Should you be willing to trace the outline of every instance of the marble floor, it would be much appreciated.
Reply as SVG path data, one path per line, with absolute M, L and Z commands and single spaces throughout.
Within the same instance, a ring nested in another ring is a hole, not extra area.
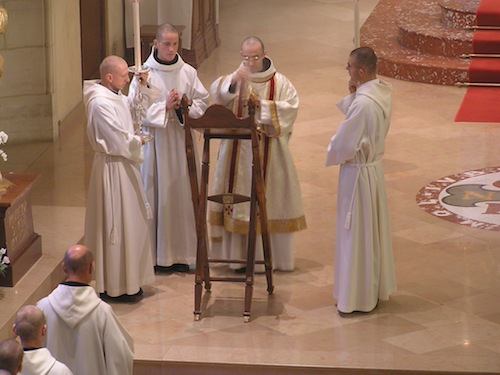
M 333 104 L 347 94 L 348 75 L 344 68 L 352 45 L 353 23 L 352 0 L 220 0 L 220 34 L 222 45 L 199 67 L 199 76 L 207 88 L 216 77 L 231 72 L 239 63 L 239 46 L 242 39 L 252 33 L 260 36 L 277 68 L 293 82 L 300 96 L 300 108 L 290 145 L 300 179 L 308 229 L 296 234 L 296 270 L 289 273 L 275 272 L 275 294 L 267 296 L 264 276 L 257 276 L 251 322 L 245 325 L 242 317 L 244 292 L 241 284 L 215 283 L 204 299 L 204 313 L 200 322 L 193 321 L 193 274 L 158 274 L 155 283 L 144 288 L 144 297 L 135 304 L 113 304 L 113 309 L 135 339 L 135 359 L 185 363 L 223 363 L 304 366 L 311 368 L 331 368 L 500 373 L 500 238 L 498 232 L 461 225 L 431 215 L 418 207 L 415 196 L 423 186 L 442 177 L 470 170 L 498 166 L 500 158 L 500 125 L 490 123 L 454 123 L 453 119 L 464 93 L 462 89 L 386 79 L 393 85 L 393 112 L 383 165 L 385 170 L 398 291 L 371 313 L 339 317 L 332 296 L 335 213 L 338 167 L 324 168 L 326 145 L 343 117 Z M 86 140 L 83 109 L 81 105 L 61 124 L 61 137 L 54 143 L 5 146 L 10 160 L 0 168 L 5 171 L 41 173 L 42 177 L 33 194 L 35 230 L 42 235 L 44 256 L 14 288 L 0 288 L 0 340 L 10 335 L 12 316 L 22 304 L 34 302 L 48 292 L 62 276 L 58 266 L 65 248 L 82 238 L 85 200 L 93 154 Z M 367 19 L 377 0 L 360 0 L 361 20 Z

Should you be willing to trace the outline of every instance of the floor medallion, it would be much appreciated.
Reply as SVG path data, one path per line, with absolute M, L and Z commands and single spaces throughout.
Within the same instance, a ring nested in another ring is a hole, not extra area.
M 468 171 L 444 177 L 430 183 L 421 189 L 416 197 L 417 203 L 423 210 L 437 217 L 459 224 L 482 229 L 500 231 L 500 167 L 491 167 L 476 170 Z

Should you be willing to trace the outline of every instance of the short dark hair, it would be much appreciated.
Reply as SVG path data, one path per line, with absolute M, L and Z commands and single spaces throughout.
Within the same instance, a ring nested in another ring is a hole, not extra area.
M 364 68 L 369 74 L 376 73 L 377 58 L 372 48 L 365 46 L 364 47 L 360 47 L 353 50 L 350 54 L 354 59 L 357 66 Z
M 250 36 L 246 38 L 245 38 L 241 45 L 241 49 L 242 48 L 244 44 L 249 44 L 256 43 L 260 44 L 261 48 L 261 52 L 262 54 L 265 50 L 264 44 L 263 43 L 261 39 L 255 36 Z
M 179 33 L 177 29 L 172 24 L 168 23 L 164 23 L 157 28 L 157 29 L 155 38 L 159 41 L 163 38 L 163 34 L 166 33 L 171 33 L 179 35 Z
M 0 369 L 8 370 L 13 374 L 17 372 L 22 362 L 23 356 L 24 355 L 22 346 L 15 340 L 11 339 L 7 339 L 0 342 Z

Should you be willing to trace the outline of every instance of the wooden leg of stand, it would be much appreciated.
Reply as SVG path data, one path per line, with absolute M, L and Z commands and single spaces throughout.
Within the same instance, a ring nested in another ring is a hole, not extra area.
M 269 294 L 272 294 L 274 289 L 273 282 L 272 256 L 270 242 L 270 235 L 268 231 L 267 221 L 267 217 L 266 213 L 261 210 L 261 207 L 265 207 L 265 200 L 262 205 L 259 201 L 259 206 L 261 229 L 263 248 L 265 265 L 265 269 L 267 282 L 267 290 Z
M 208 270 L 207 234 L 207 222 L 206 218 L 207 204 L 207 193 L 209 165 L 209 154 L 210 150 L 209 145 L 209 138 L 205 138 L 203 153 L 202 175 L 201 176 L 200 190 L 198 202 L 197 225 L 197 235 L 198 239 L 197 256 L 195 282 L 195 311 L 194 309 L 195 320 L 199 320 L 201 315 L 201 308 L 202 286 L 203 280 L 205 283 L 205 287 L 209 289 L 210 287 L 210 278 Z
M 198 189 L 198 175 L 196 166 L 196 162 L 194 154 L 194 146 L 193 142 L 192 131 L 190 127 L 185 126 L 185 134 L 186 154 L 189 174 L 192 198 L 193 208 L 195 218 L 197 237 L 197 252 L 195 276 L 194 305 L 194 320 L 200 320 L 201 314 L 201 307 L 202 285 L 203 279 L 202 275 L 203 265 L 203 242 L 200 236 L 203 231 L 200 223 L 202 223 L 199 212 L 200 197 L 200 193 Z
M 272 294 L 274 289 L 273 282 L 272 254 L 271 250 L 270 239 L 270 235 L 268 229 L 267 213 L 266 206 L 265 195 L 257 193 L 257 197 L 261 197 L 258 199 L 259 205 L 259 209 L 261 229 L 261 233 L 263 246 L 264 259 L 265 263 L 265 268 L 267 283 L 267 290 L 269 294 Z M 259 190 L 259 188 L 256 189 Z
M 210 273 L 208 257 L 208 253 L 207 248 L 208 250 L 208 245 L 205 245 L 204 259 L 203 275 L 205 286 L 205 290 L 210 292 L 211 288 Z M 208 242 L 208 236 L 206 236 L 205 240 L 205 244 L 209 243 Z M 206 234 L 208 234 L 208 231 L 206 231 Z
M 200 191 L 200 214 L 203 218 L 203 222 L 199 224 L 203 225 L 203 250 L 204 264 L 203 271 L 205 287 L 206 291 L 211 289 L 208 255 L 208 238 L 207 215 L 207 203 L 209 175 L 210 161 L 210 138 L 206 136 L 204 139 L 204 145 L 202 159 L 202 167 Z
M 198 212 L 197 217 L 197 221 L 196 225 L 197 229 L 197 254 L 196 259 L 195 282 L 195 288 L 194 292 L 195 296 L 194 307 L 194 317 L 195 321 L 200 320 L 201 314 L 201 303 L 204 277 L 203 272 L 205 266 L 206 254 L 206 241 L 204 240 L 206 235 L 205 230 L 206 226 L 205 222 L 205 218 L 201 214 L 201 212 Z
M 194 319 L 195 321 L 199 321 L 201 318 L 201 305 L 202 287 L 202 283 L 200 282 L 196 282 L 195 285 L 195 300 Z
M 244 321 L 244 323 L 248 323 L 250 320 L 250 310 L 253 292 L 253 285 L 252 285 L 247 282 L 245 289 L 245 311 L 243 315 Z M 247 308 L 247 304 L 248 302 L 248 306 Z
M 200 320 L 201 314 L 201 305 L 203 286 L 203 280 L 206 286 L 209 281 L 209 276 L 205 270 L 207 266 L 207 258 L 206 235 L 206 221 L 205 217 L 200 214 L 198 218 L 198 225 L 197 225 L 200 229 L 198 231 L 199 235 L 198 239 L 197 254 L 196 264 L 195 279 L 195 299 L 194 318 L 196 321 Z
M 267 285 L 267 290 L 269 294 L 272 294 L 274 289 L 273 282 L 272 253 L 268 228 L 267 213 L 265 190 L 265 186 L 261 166 L 259 160 L 259 149 L 258 142 L 254 141 L 252 146 L 254 173 L 256 196 L 258 203 L 260 219 L 263 247 Z
M 246 272 L 246 279 L 245 300 L 244 321 L 248 322 L 250 318 L 250 313 L 252 301 L 254 279 L 255 259 L 256 236 L 257 228 L 257 199 L 255 182 L 255 178 L 252 177 L 251 199 L 250 204 L 249 230 L 248 237 L 247 257 Z

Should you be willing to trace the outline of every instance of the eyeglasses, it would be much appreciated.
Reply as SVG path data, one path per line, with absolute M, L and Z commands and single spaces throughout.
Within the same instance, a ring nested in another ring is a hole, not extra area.
M 257 61 L 262 57 L 258 55 L 254 55 L 256 56 L 242 56 L 242 60 L 246 62 L 253 61 Z

